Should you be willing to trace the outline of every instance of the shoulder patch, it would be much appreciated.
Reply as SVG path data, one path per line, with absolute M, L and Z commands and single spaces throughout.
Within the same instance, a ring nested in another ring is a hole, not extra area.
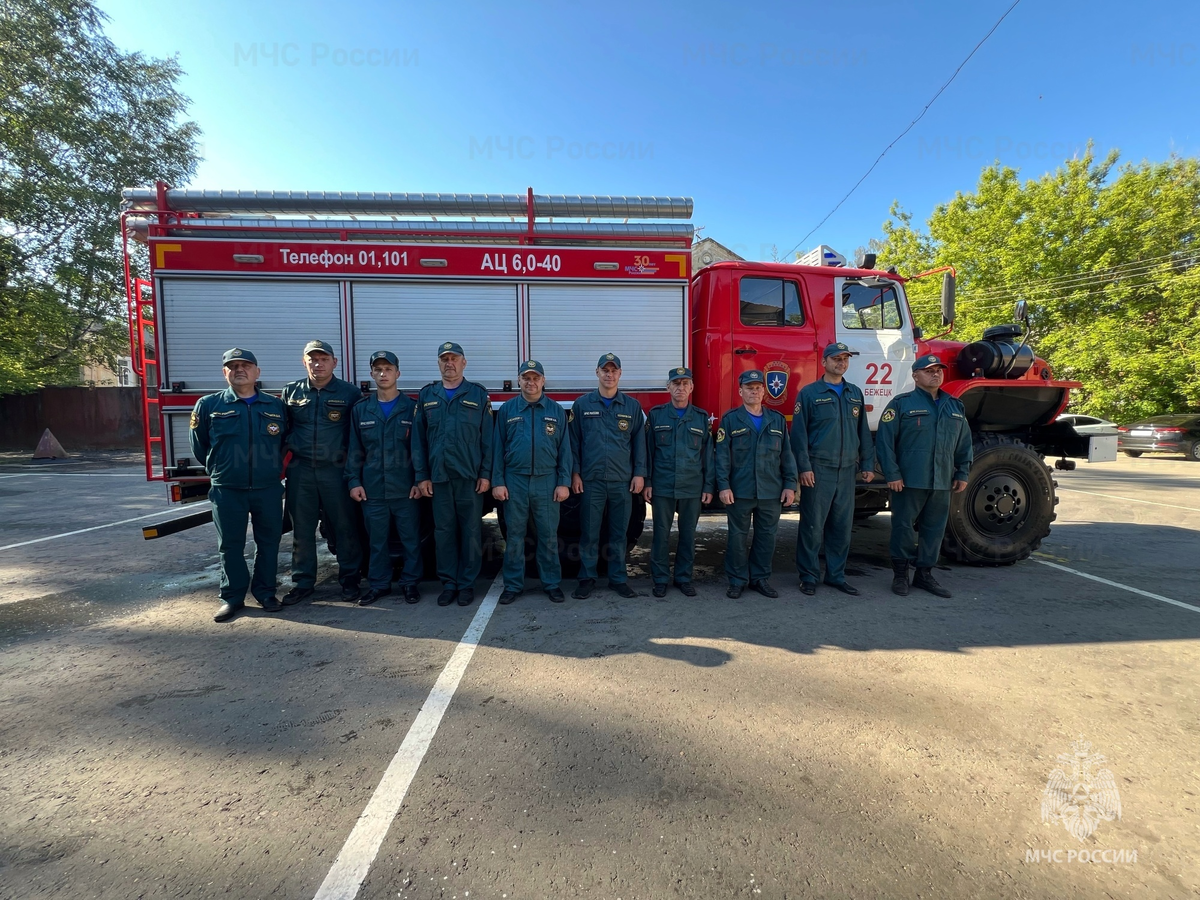
M 567 420 L 569 424 L 574 419 L 573 412 L 573 408 L 567 411 Z
M 894 420 L 896 416 L 895 410 L 892 408 L 887 408 L 884 412 L 881 418 L 881 422 L 890 422 Z
M 190 422 L 190 429 L 198 429 L 200 420 L 199 416 L 195 408 L 191 411 Z
M 726 438 L 726 432 L 724 428 L 720 427 L 717 432 L 716 438 L 716 442 L 719 443 L 723 442 Z
M 794 416 L 802 414 L 802 401 L 799 399 L 797 399 L 794 409 Z

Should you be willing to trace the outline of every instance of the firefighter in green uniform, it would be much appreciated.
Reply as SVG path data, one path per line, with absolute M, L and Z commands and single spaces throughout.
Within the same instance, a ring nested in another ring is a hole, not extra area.
M 781 507 L 794 503 L 797 475 L 795 459 L 788 444 L 786 422 L 780 413 L 764 407 L 765 379 L 762 370 L 750 370 L 739 375 L 739 391 L 743 405 L 726 413 L 718 430 L 715 449 L 716 481 L 720 499 L 727 511 L 727 545 L 725 565 L 729 586 L 726 594 L 731 600 L 740 597 L 746 585 L 770 599 L 779 596 L 769 583 Z M 750 529 L 752 520 L 754 533 L 750 544 Z
M 223 603 L 214 618 L 218 623 L 230 620 L 243 609 L 247 589 L 269 613 L 283 608 L 275 595 L 279 547 L 283 524 L 283 489 L 281 481 L 288 423 L 285 405 L 276 397 L 256 391 L 260 373 L 254 353 L 235 347 L 223 354 L 223 372 L 229 388 L 203 397 L 196 404 L 191 415 L 190 444 L 192 456 L 205 468 L 211 483 L 209 495 L 217 534 L 220 563 L 220 597 Z M 248 519 L 252 524 L 255 554 L 252 579 L 244 558 Z
M 844 379 L 851 356 L 859 355 L 842 342 L 829 343 L 823 353 L 824 376 L 799 391 L 791 428 L 791 447 L 796 459 L 800 488 L 800 518 L 796 554 L 801 592 L 813 596 L 820 576 L 819 552 L 823 542 L 826 560 L 825 583 L 853 596 L 860 592 L 844 580 L 853 522 L 856 472 L 868 483 L 874 479 L 874 446 L 867 419 L 865 401 L 860 388 Z
M 618 390 L 622 363 L 615 354 L 606 353 L 597 362 L 598 389 L 576 400 L 569 416 L 573 461 L 572 492 L 582 494 L 580 510 L 581 527 L 580 542 L 581 564 L 579 583 L 572 597 L 585 600 L 594 589 L 598 565 L 600 530 L 606 508 L 609 522 L 608 547 L 608 572 L 610 588 L 621 597 L 632 598 L 638 595 L 627 583 L 626 538 L 634 495 L 640 503 L 646 472 L 646 453 L 643 412 L 637 402 Z
M 360 593 L 362 554 L 357 511 L 345 488 L 344 469 L 349 438 L 351 408 L 363 397 L 358 387 L 334 376 L 337 360 L 330 343 L 315 339 L 305 345 L 302 356 L 309 377 L 286 384 L 281 395 L 289 414 L 290 432 L 287 446 L 292 454 L 287 473 L 286 505 L 293 524 L 292 579 L 294 586 L 283 598 L 284 605 L 294 604 L 314 594 L 317 572 L 316 538 L 319 520 L 323 515 L 334 536 L 342 598 L 353 602 Z
M 710 503 L 714 492 L 715 470 L 709 414 L 689 401 L 694 387 L 691 369 L 677 366 L 668 373 L 668 385 L 671 401 L 653 408 L 649 413 L 646 427 L 648 436 L 647 473 L 643 496 L 651 504 L 653 525 L 651 564 L 654 597 L 666 596 L 672 574 L 669 564 L 669 536 L 674 518 L 678 514 L 679 534 L 673 577 L 674 582 L 685 596 L 694 597 L 697 593 L 692 583 L 695 552 L 695 531 L 702 505 Z
M 456 602 L 463 607 L 474 602 L 474 584 L 482 565 L 482 496 L 490 490 L 493 416 L 490 399 L 484 387 L 463 378 L 467 361 L 462 347 L 453 341 L 440 344 L 437 352 L 441 380 L 427 385 L 419 392 L 416 426 L 412 446 L 415 473 L 422 496 L 432 497 L 438 574 L 444 588 L 437 601 L 440 607 Z
M 918 357 L 912 368 L 916 389 L 894 397 L 883 411 L 876 437 L 877 457 L 889 488 L 892 519 L 890 549 L 894 573 L 892 591 L 901 596 L 909 594 L 907 571 L 910 564 L 916 563 L 912 584 L 943 598 L 952 595 L 933 578 L 931 571 L 938 559 L 949 512 L 951 492 L 965 491 L 973 456 L 972 436 L 962 402 L 940 390 L 946 367 L 935 354 Z
M 390 529 L 394 522 L 403 552 L 403 564 L 400 585 L 407 603 L 417 603 L 420 598 L 418 586 L 422 572 L 418 500 L 421 491 L 416 487 L 411 455 L 411 441 L 417 404 L 396 387 L 400 373 L 397 355 L 388 351 L 377 351 L 370 356 L 371 375 L 376 384 L 376 392 L 352 408 L 350 439 L 345 471 L 345 479 L 350 498 L 360 504 L 369 535 L 368 589 L 358 600 L 359 606 L 366 606 L 391 593 L 392 565 L 389 544 Z
M 506 401 L 497 413 L 493 446 L 492 493 L 495 500 L 503 503 L 507 532 L 503 567 L 504 587 L 498 603 L 509 604 L 516 600 L 524 588 L 525 558 L 525 539 L 530 518 L 536 531 L 536 560 L 544 591 L 552 602 L 563 602 L 565 598 L 560 587 L 561 573 L 557 540 L 560 504 L 568 498 L 572 459 L 566 412 L 560 404 L 544 395 L 545 374 L 542 363 L 529 359 L 519 368 L 520 395 Z

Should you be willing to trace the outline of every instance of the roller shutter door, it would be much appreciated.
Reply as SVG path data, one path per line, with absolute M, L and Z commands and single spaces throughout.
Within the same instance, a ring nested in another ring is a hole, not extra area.
M 681 285 L 531 285 L 529 291 L 530 355 L 545 365 L 548 390 L 586 390 L 596 388 L 595 363 L 601 354 L 611 352 L 622 358 L 621 390 L 663 389 L 670 368 L 686 364 L 686 323 L 685 288 Z
M 219 279 L 186 279 L 162 278 L 159 305 L 164 321 L 165 353 L 162 383 L 185 382 L 187 392 L 206 392 L 227 388 L 221 372 L 221 354 L 234 346 L 250 350 L 258 359 L 263 389 L 280 390 L 286 383 L 306 376 L 301 351 L 309 340 L 318 339 L 330 342 L 340 360 L 343 351 L 339 283 L 283 280 Z
M 376 350 L 389 350 L 399 357 L 401 373 L 400 388 L 410 392 L 440 378 L 437 362 L 437 347 L 449 340 L 461 344 L 468 362 L 464 377 L 499 391 L 505 379 L 514 380 L 519 362 L 517 288 L 511 284 L 444 284 L 371 282 L 354 282 L 352 292 L 357 379 L 369 379 L 369 358 Z

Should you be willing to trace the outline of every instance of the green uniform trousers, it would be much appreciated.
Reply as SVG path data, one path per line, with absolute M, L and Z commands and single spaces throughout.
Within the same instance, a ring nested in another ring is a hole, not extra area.
M 891 525 L 890 554 L 893 560 L 905 560 L 919 568 L 930 568 L 937 564 L 949 512 L 951 491 L 904 487 L 902 492 L 890 492 Z
M 241 489 L 212 486 L 209 493 L 218 540 L 220 564 L 220 599 L 232 605 L 243 605 L 248 588 L 260 602 L 275 595 L 279 552 L 283 524 L 283 485 L 256 489 Z M 248 519 L 252 524 L 255 552 L 252 580 L 244 558 Z
M 362 549 L 359 533 L 357 504 L 349 496 L 341 466 L 319 466 L 298 465 L 294 462 L 288 466 L 286 482 L 286 505 L 293 524 L 292 581 L 301 589 L 315 588 L 317 570 L 317 533 L 319 517 L 323 514 L 333 531 L 338 565 L 338 580 L 343 585 L 357 585 L 361 579 Z
M 627 582 L 626 551 L 626 539 L 633 501 L 629 481 L 588 481 L 581 496 L 580 515 L 581 526 L 580 545 L 581 562 L 580 579 L 595 579 L 597 575 L 600 529 L 606 508 L 609 518 L 607 559 L 609 584 L 619 584 Z
M 432 504 L 435 527 L 434 531 L 438 576 L 445 589 L 458 590 L 473 588 L 482 565 L 482 522 L 483 496 L 475 491 L 477 478 L 453 478 L 445 482 L 433 482 Z
M 819 553 L 823 543 L 826 561 L 825 581 L 831 584 L 842 584 L 845 580 L 845 568 L 850 546 L 853 521 L 855 486 L 858 465 L 828 466 L 817 463 L 813 465 L 815 483 L 814 487 L 802 487 L 800 494 L 800 517 L 796 553 L 797 568 L 801 582 L 815 583 L 821 580 Z
M 674 565 L 674 582 L 681 583 L 692 581 L 695 555 L 695 532 L 701 509 L 701 498 L 679 498 L 663 495 L 655 491 L 652 496 L 651 505 L 653 524 L 653 535 L 651 553 L 651 573 L 654 584 L 667 584 L 671 579 L 671 570 L 669 566 L 669 538 L 674 518 L 678 514 L 678 530 L 679 534 Z
M 367 499 L 361 503 L 362 511 L 368 534 L 369 544 L 368 583 L 372 589 L 390 590 L 393 572 L 389 542 L 391 525 L 394 521 L 403 553 L 403 567 L 399 582 L 402 587 L 414 586 L 419 583 L 423 569 L 419 529 L 419 501 L 407 498 L 391 499 Z
M 558 479 L 555 474 L 537 476 L 507 475 L 508 500 L 503 504 L 507 533 L 503 567 L 504 589 L 518 592 L 523 591 L 525 568 L 525 538 L 531 518 L 536 532 L 536 561 L 543 588 L 548 590 L 559 586 L 561 578 L 557 536 L 561 504 L 554 501 L 553 497 Z
M 770 576 L 778 526 L 782 510 L 781 502 L 778 498 L 764 499 L 735 499 L 733 506 L 727 506 L 727 547 L 725 559 L 726 575 L 730 586 L 744 586 L 749 582 L 766 581 Z M 750 529 L 753 520 L 753 539 L 751 544 Z

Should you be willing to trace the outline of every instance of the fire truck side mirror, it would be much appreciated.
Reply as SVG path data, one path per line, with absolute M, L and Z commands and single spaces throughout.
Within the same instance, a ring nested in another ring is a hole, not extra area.
M 920 326 L 915 326 L 913 329 L 913 334 L 914 340 L 921 340 L 924 335 L 924 329 Z
M 1016 321 L 1024 324 L 1028 327 L 1028 316 L 1027 301 L 1023 299 L 1018 301 L 1015 306 L 1014 314 Z
M 941 296 L 941 307 L 942 325 L 951 326 L 955 320 L 955 304 L 956 286 L 954 274 L 948 271 L 944 273 Z

